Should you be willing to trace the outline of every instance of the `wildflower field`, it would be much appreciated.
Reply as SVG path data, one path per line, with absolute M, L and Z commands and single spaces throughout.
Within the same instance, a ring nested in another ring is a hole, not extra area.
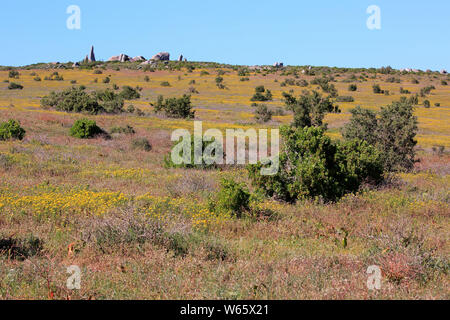
M 10 79 L 8 69 L 0 70 L 0 123 L 15 118 L 26 131 L 24 140 L 0 141 L 0 299 L 450 299 L 449 259 L 450 211 L 450 95 L 449 76 L 437 73 L 397 73 L 398 82 L 388 81 L 389 75 L 363 70 L 335 70 L 315 69 L 315 74 L 289 73 L 290 69 L 247 69 L 244 75 L 232 66 L 213 64 L 198 64 L 193 68 L 183 62 L 156 69 L 138 69 L 135 63 L 109 63 L 86 68 L 55 68 L 51 65 L 38 65 L 18 69 L 19 79 Z M 332 139 L 341 139 L 340 128 L 350 120 L 350 110 L 358 106 L 376 110 L 401 98 L 400 87 L 414 95 L 427 85 L 436 88 L 424 97 L 420 97 L 415 111 L 419 124 L 416 165 L 411 172 L 396 174 L 378 188 L 367 188 L 331 203 L 309 200 L 291 204 L 265 198 L 253 204 L 252 215 L 240 217 L 214 212 L 210 204 L 212 196 L 217 193 L 221 179 L 230 177 L 252 189 L 245 168 L 236 166 L 205 170 L 167 167 L 164 160 L 172 148 L 171 132 L 180 128 L 193 130 L 193 120 L 174 119 L 153 111 L 158 95 L 175 98 L 190 93 L 196 121 L 203 121 L 203 129 L 274 128 L 293 122 L 292 112 L 284 110 L 283 91 L 301 95 L 303 90 L 322 90 L 310 82 L 323 74 L 334 76 L 331 81 L 341 96 L 353 96 L 353 102 L 338 102 L 341 112 L 328 114 L 325 119 Z M 41 99 L 48 94 L 81 85 L 89 91 L 128 87 L 139 88 L 140 99 L 125 100 L 125 109 L 132 107 L 140 112 L 90 115 L 63 112 L 41 107 Z M 251 99 L 257 86 L 263 86 L 273 94 L 273 100 L 264 103 L 275 112 L 271 120 L 263 124 L 256 121 Z M 78 139 L 68 134 L 73 122 L 83 118 L 95 120 L 99 127 L 110 133 L 108 138 Z M 81 290 L 69 290 L 66 286 L 67 266 L 78 265 L 82 271 Z M 366 269 L 377 264 L 382 270 L 381 290 L 368 290 Z M 152 150 L 136 149 L 135 138 L 148 139 Z M 113 128 L 127 125 L 135 129 L 133 134 L 111 133 Z M 306 86 L 286 85 L 286 79 L 309 82 Z M 389 94 L 373 94 L 373 84 L 378 84 Z M 10 81 L 23 85 L 22 90 L 8 90 Z M 217 85 L 218 74 L 223 78 L 224 89 Z M 357 84 L 357 91 L 349 91 L 349 83 Z M 56 73 L 63 80 L 48 80 Z M 423 105 L 424 99 L 430 102 L 430 108 Z

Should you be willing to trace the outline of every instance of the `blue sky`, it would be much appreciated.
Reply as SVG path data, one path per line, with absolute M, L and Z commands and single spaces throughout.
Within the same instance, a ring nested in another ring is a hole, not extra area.
M 427 1 L 407 0 L 288 0 L 266 1 L 243 0 L 237 1 L 189 0 L 156 1 L 150 0 L 119 1 L 89 0 L 40 0 L 36 1 L 3 1 L 0 13 L 0 25 L 1 35 L 0 65 L 24 65 L 38 62 L 65 61 L 80 61 L 89 51 L 91 45 L 95 45 L 97 58 L 105 60 L 111 56 L 123 53 L 133 56 L 142 55 L 148 58 L 160 51 L 169 51 L 174 59 L 182 53 L 191 61 L 212 61 L 234 64 L 272 64 L 278 61 L 291 65 L 320 65 L 344 67 L 378 67 L 390 65 L 396 68 L 445 69 L 450 70 L 450 18 L 450 0 L 433 0 Z M 81 30 L 68 30 L 66 26 L 67 15 L 66 10 L 69 5 L 78 5 L 81 9 Z M 365 12 L 369 5 L 378 5 L 381 10 L 381 30 L 370 30 L 365 26 L 369 15 Z

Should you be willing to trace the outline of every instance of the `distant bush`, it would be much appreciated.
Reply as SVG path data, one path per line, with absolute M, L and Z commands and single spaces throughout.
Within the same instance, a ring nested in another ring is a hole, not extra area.
M 12 119 L 7 122 L 4 122 L 0 123 L 0 141 L 13 140 L 21 140 L 24 138 L 26 131 L 21 127 L 19 122 L 15 120 Z
M 419 84 L 420 83 L 417 79 L 413 79 L 411 80 L 412 84 Z
M 145 83 L 146 82 L 149 82 L 150 81 L 150 77 L 146 75 L 144 78 Z
M 264 86 L 259 86 L 255 88 L 255 93 L 251 99 L 251 101 L 261 101 L 259 102 L 267 101 L 271 101 L 273 98 L 272 94 L 270 90 L 266 90 Z
M 373 93 L 378 94 L 384 94 L 384 92 L 381 88 L 380 85 L 376 84 L 375 83 L 372 87 L 373 89 Z
M 135 149 L 142 150 L 148 152 L 152 150 L 152 147 L 149 141 L 145 138 L 135 138 L 137 139 L 133 139 L 131 143 L 132 143 L 132 148 Z
M 259 122 L 265 123 L 271 120 L 274 112 L 267 107 L 267 106 L 263 104 L 256 106 L 255 115 L 255 119 Z
M 363 182 L 379 183 L 382 179 L 383 168 L 379 152 L 366 142 L 357 140 L 343 143 L 335 143 L 326 135 L 324 128 L 314 127 L 295 128 L 282 125 L 280 129 L 284 147 L 279 157 L 279 171 L 273 176 L 261 175 L 260 171 L 264 166 L 260 163 L 248 166 L 249 176 L 253 185 L 267 196 L 290 202 L 294 202 L 300 199 L 311 198 L 322 199 L 326 201 L 335 201 L 347 193 L 357 192 Z
M 291 124 L 295 127 L 299 127 L 322 126 L 325 115 L 330 112 L 339 112 L 338 106 L 334 106 L 329 97 L 324 98 L 321 94 L 314 90 L 312 93 L 307 92 L 298 98 L 297 98 L 290 94 L 283 92 L 284 101 L 288 110 L 294 112 L 294 122 Z
M 43 80 L 38 76 L 37 76 L 33 78 L 33 80 L 39 82 Z
M 76 84 L 77 82 L 77 80 L 71 80 L 70 83 L 72 84 Z
M 166 87 L 170 87 L 171 85 L 168 81 L 164 81 L 160 83 L 161 86 Z
M 436 107 L 440 107 L 440 103 L 435 103 L 435 105 Z
M 250 78 L 248 77 L 243 77 L 239 79 L 241 80 L 239 81 L 243 82 L 250 81 Z
M 81 139 L 87 139 L 95 137 L 97 135 L 104 133 L 102 129 L 98 127 L 95 121 L 87 119 L 81 119 L 76 121 L 70 130 L 70 136 Z
M 425 108 L 430 108 L 431 105 L 429 100 L 424 100 L 423 104 Z
M 200 76 L 203 76 L 210 75 L 210 73 L 204 70 L 203 69 L 200 73 Z
M 400 78 L 390 77 L 386 79 L 386 82 L 391 83 L 401 83 L 401 79 Z
M 357 85 L 355 84 L 350 84 L 348 88 L 348 91 L 357 91 Z
M 122 90 L 119 95 L 122 98 L 125 100 L 132 100 L 139 99 L 140 97 L 138 90 L 129 86 L 124 86 L 122 89 Z
M 97 69 L 95 70 L 94 70 L 93 74 L 98 75 L 103 74 L 103 72 L 101 70 Z
M 18 79 L 19 79 L 19 75 L 20 75 L 18 71 L 14 70 L 10 70 L 12 71 L 9 71 L 9 78 Z
M 354 98 L 351 96 L 339 96 L 336 98 L 336 102 L 354 102 Z
M 448 85 L 447 81 L 443 80 L 441 80 L 441 85 L 446 86 Z
M 109 82 L 111 81 L 110 77 L 105 77 L 102 82 L 105 84 L 111 83 Z
M 400 94 L 410 94 L 411 92 L 410 91 L 405 89 L 402 87 L 400 87 Z
M 110 131 L 111 134 L 127 134 L 132 135 L 136 133 L 133 127 L 132 127 L 128 125 L 125 127 L 112 127 Z
M 430 91 L 437 89 L 432 85 L 430 86 L 426 86 L 428 87 L 421 88 L 420 92 L 420 96 L 423 97 L 424 97 L 429 94 L 432 92 Z
M 211 211 L 218 213 L 228 213 L 240 219 L 246 211 L 249 211 L 250 207 L 250 193 L 247 188 L 244 184 L 240 184 L 230 179 L 223 179 L 221 182 L 221 187 L 219 191 L 216 196 L 209 201 L 209 206 Z
M 351 111 L 352 117 L 350 121 L 342 130 L 343 137 L 348 140 L 358 139 L 365 141 L 374 146 L 380 151 L 386 171 L 399 171 L 412 169 L 415 162 L 415 152 L 414 148 L 418 142 L 415 139 L 418 130 L 417 123 L 417 117 L 414 116 L 414 112 L 412 104 L 405 98 L 386 107 L 382 107 L 378 114 L 372 111 L 358 107 Z
M 9 82 L 8 89 L 11 90 L 22 90 L 23 88 L 24 87 L 20 84 L 16 84 L 18 83 L 11 82 L 10 84 Z
M 156 113 L 163 111 L 165 112 L 166 116 L 173 118 L 180 118 L 191 119 L 195 117 L 195 111 L 192 111 L 191 99 L 191 95 L 184 95 L 180 98 L 169 98 L 164 100 L 164 96 L 160 95 L 154 107 Z

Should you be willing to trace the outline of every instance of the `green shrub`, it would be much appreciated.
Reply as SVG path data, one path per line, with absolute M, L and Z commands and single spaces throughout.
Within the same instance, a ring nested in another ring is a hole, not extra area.
M 95 137 L 97 135 L 104 133 L 102 129 L 98 127 L 95 121 L 87 119 L 81 119 L 76 121 L 70 130 L 70 136 L 81 139 L 87 139 Z
M 363 182 L 372 182 L 377 183 L 381 181 L 383 170 L 380 153 L 366 142 L 356 141 L 345 143 L 333 143 L 330 138 L 326 136 L 324 128 L 314 127 L 296 128 L 282 125 L 281 132 L 284 147 L 279 157 L 279 170 L 274 176 L 261 175 L 260 170 L 264 166 L 260 163 L 248 166 L 249 176 L 254 186 L 261 190 L 265 195 L 290 202 L 306 198 L 322 199 L 326 201 L 332 201 L 338 199 L 347 193 L 357 192 Z
M 273 98 L 273 96 L 270 90 L 266 90 L 264 86 L 259 86 L 255 88 L 255 93 L 251 99 L 251 101 L 262 101 L 260 102 L 267 101 L 271 101 Z
M 376 84 L 375 83 L 372 87 L 373 89 L 373 93 L 378 94 L 384 94 L 384 92 L 381 88 L 380 85 Z
M 447 81 L 443 80 L 441 80 L 441 85 L 446 86 L 448 85 Z
M 33 80 L 39 82 L 43 80 L 38 76 L 37 76 L 33 78 Z
M 164 81 L 159 84 L 163 87 L 170 87 L 171 85 L 168 81 Z
M 271 120 L 274 113 L 273 111 L 269 109 L 266 105 L 262 104 L 256 107 L 255 114 L 255 118 L 257 121 L 258 122 L 263 122 L 263 123 L 267 122 Z
M 21 140 L 24 138 L 26 131 L 21 127 L 19 122 L 15 120 L 12 119 L 7 122 L 4 122 L 0 123 L 0 141 L 4 141 L 14 139 Z
M 14 70 L 10 70 L 12 71 L 9 71 L 9 78 L 19 79 L 19 75 L 20 75 L 18 71 Z
M 336 102 L 354 102 L 354 98 L 351 96 L 339 96 L 336 98 Z
M 218 213 L 228 213 L 240 219 L 244 214 L 244 213 L 250 209 L 250 193 L 245 185 L 237 183 L 233 180 L 229 179 L 222 179 L 221 183 L 221 187 L 219 191 L 214 198 L 210 199 L 209 205 L 211 211 Z
M 122 92 L 119 95 L 125 100 L 132 100 L 139 99 L 140 97 L 138 90 L 129 86 L 125 86 L 122 88 Z
M 402 87 L 400 87 L 400 94 L 410 94 L 411 92 L 410 91 L 405 89 Z
M 142 150 L 148 152 L 152 150 L 152 146 L 148 140 L 149 139 L 143 138 L 136 138 L 132 140 L 131 145 L 132 143 L 132 148 L 136 150 Z
M 160 95 L 154 107 L 156 113 L 163 111 L 165 112 L 166 116 L 173 118 L 180 118 L 191 119 L 195 117 L 195 111 L 192 111 L 191 99 L 191 95 L 184 95 L 180 98 L 169 98 L 164 100 L 164 96 Z
M 104 73 L 100 70 L 98 69 L 97 69 L 95 70 L 94 70 L 93 74 L 97 75 L 102 74 Z
M 8 89 L 11 90 L 22 90 L 23 88 L 23 86 L 19 84 L 12 82 L 8 85 Z
M 342 132 L 345 139 L 350 140 L 357 139 L 366 141 L 370 144 L 377 147 L 381 154 L 386 171 L 410 170 L 413 166 L 415 162 L 415 153 L 414 148 L 418 142 L 415 139 L 418 130 L 417 123 L 417 119 L 412 112 L 414 112 L 412 104 L 404 98 L 398 102 L 394 102 L 390 105 L 382 108 L 378 114 L 370 110 L 362 109 L 358 107 L 351 111 L 352 117 L 349 123 L 343 128 Z
M 423 104 L 425 108 L 430 108 L 430 104 L 431 105 L 429 100 L 424 100 Z
M 115 127 L 111 128 L 110 133 L 113 134 L 129 134 L 131 135 L 136 133 L 133 127 L 132 127 L 128 125 L 125 127 Z
M 102 82 L 105 84 L 111 83 L 109 82 L 111 81 L 110 77 L 105 77 Z
M 150 81 L 150 77 L 146 75 L 144 78 L 145 83 L 146 82 L 149 82 Z
M 348 88 L 348 91 L 357 91 L 357 85 L 355 84 L 350 84 Z
M 286 108 L 294 113 L 294 121 L 292 125 L 296 127 L 322 126 L 325 115 L 329 112 L 337 112 L 338 108 L 334 106 L 329 97 L 325 98 L 319 93 L 315 91 L 311 93 L 308 92 L 297 98 L 290 94 L 283 92 Z
M 99 104 L 96 97 L 85 92 L 85 90 L 82 86 L 77 88 L 73 87 L 58 93 L 52 92 L 47 96 L 43 97 L 41 100 L 41 105 L 44 107 L 52 107 L 60 111 L 82 113 L 96 114 L 100 113 L 104 111 L 103 107 Z

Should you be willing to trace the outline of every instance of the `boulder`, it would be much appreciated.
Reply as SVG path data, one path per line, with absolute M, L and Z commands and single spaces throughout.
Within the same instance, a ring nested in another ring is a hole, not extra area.
M 129 56 L 125 54 L 122 54 L 118 56 L 114 56 L 112 57 L 107 61 L 111 62 L 115 61 L 124 62 L 130 61 L 130 57 Z
M 178 60 L 180 62 L 184 61 L 183 60 L 183 55 L 181 54 Z
M 273 66 L 277 68 L 280 68 L 284 66 L 284 63 L 280 62 L 276 62 Z
M 440 74 L 441 73 L 442 74 L 447 74 L 448 73 L 445 69 L 441 70 Z
M 167 52 L 161 52 L 157 54 L 152 57 L 151 60 L 158 61 L 169 61 L 170 59 L 170 54 Z
M 133 58 L 132 57 L 131 62 L 145 61 L 146 59 L 142 56 L 137 56 Z
M 74 68 L 78 67 L 81 65 L 77 62 L 76 62 L 71 66 Z

